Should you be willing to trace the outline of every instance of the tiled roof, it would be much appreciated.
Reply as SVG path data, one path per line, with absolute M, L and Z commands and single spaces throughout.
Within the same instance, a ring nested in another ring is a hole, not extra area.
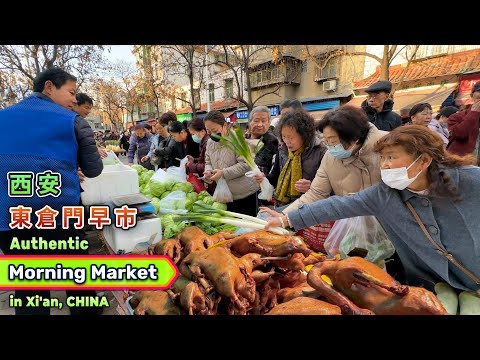
M 236 108 L 242 104 L 238 101 L 233 99 L 226 99 L 224 100 L 220 100 L 216 101 L 212 104 L 210 104 L 210 109 L 213 110 L 224 110 L 232 108 Z M 191 107 L 186 107 L 179 109 L 175 110 L 175 113 L 178 114 L 191 113 L 192 111 Z M 207 111 L 207 103 L 202 103 L 200 109 L 196 112 L 198 113 Z
M 409 81 L 465 73 L 476 71 L 480 71 L 480 48 L 468 51 L 460 52 L 444 56 L 432 58 L 421 61 L 412 62 L 409 67 L 403 81 Z M 380 73 L 380 65 L 376 67 L 376 72 L 367 78 L 354 82 L 353 86 L 354 90 L 363 89 L 378 81 Z M 405 68 L 405 64 L 390 66 L 390 81 L 393 83 L 398 83 L 402 75 Z

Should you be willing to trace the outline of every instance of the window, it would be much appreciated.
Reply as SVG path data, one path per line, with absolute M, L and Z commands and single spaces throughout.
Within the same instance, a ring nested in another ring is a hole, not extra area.
M 233 98 L 233 79 L 225 79 L 225 97 L 228 98 Z
M 316 80 L 330 79 L 333 78 L 337 77 L 337 67 L 338 61 L 334 59 L 329 61 L 323 69 L 316 68 Z
M 211 83 L 210 82 L 208 91 L 209 95 L 209 102 L 212 103 L 215 101 L 214 89 L 215 91 L 214 85 L 215 84 Z
M 304 62 L 303 60 L 302 67 L 302 73 L 306 73 L 308 70 L 308 62 L 306 59 Z

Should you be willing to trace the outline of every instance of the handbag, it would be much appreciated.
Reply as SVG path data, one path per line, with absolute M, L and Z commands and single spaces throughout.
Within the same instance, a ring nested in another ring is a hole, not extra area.
M 419 216 L 411 204 L 407 200 L 405 203 L 408 209 L 428 239 L 439 253 L 444 256 L 453 264 L 478 285 L 480 285 L 480 279 L 477 277 L 470 271 L 455 259 L 452 254 L 449 253 L 439 245 L 433 239 L 425 227 Z M 480 296 L 480 289 L 475 292 Z

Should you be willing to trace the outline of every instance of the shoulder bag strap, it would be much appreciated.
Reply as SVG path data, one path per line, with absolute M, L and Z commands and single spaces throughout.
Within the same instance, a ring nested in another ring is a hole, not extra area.
M 480 279 L 477 277 L 454 258 L 452 254 L 449 253 L 435 242 L 428 232 L 424 225 L 419 216 L 409 201 L 404 202 L 411 213 L 422 230 L 423 232 L 438 252 L 444 256 L 452 263 L 456 266 L 472 280 L 478 285 L 480 285 Z

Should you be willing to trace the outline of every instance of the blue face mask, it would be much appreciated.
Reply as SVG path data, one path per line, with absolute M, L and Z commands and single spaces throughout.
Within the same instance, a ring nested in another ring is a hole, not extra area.
M 339 144 L 335 145 L 326 145 L 328 150 L 331 155 L 335 157 L 340 159 L 344 159 L 349 157 L 352 155 L 352 151 L 350 150 L 345 150 L 345 149 L 342 144 Z
M 193 134 L 192 137 L 193 141 L 197 143 L 201 143 L 202 139 L 197 136 Z

